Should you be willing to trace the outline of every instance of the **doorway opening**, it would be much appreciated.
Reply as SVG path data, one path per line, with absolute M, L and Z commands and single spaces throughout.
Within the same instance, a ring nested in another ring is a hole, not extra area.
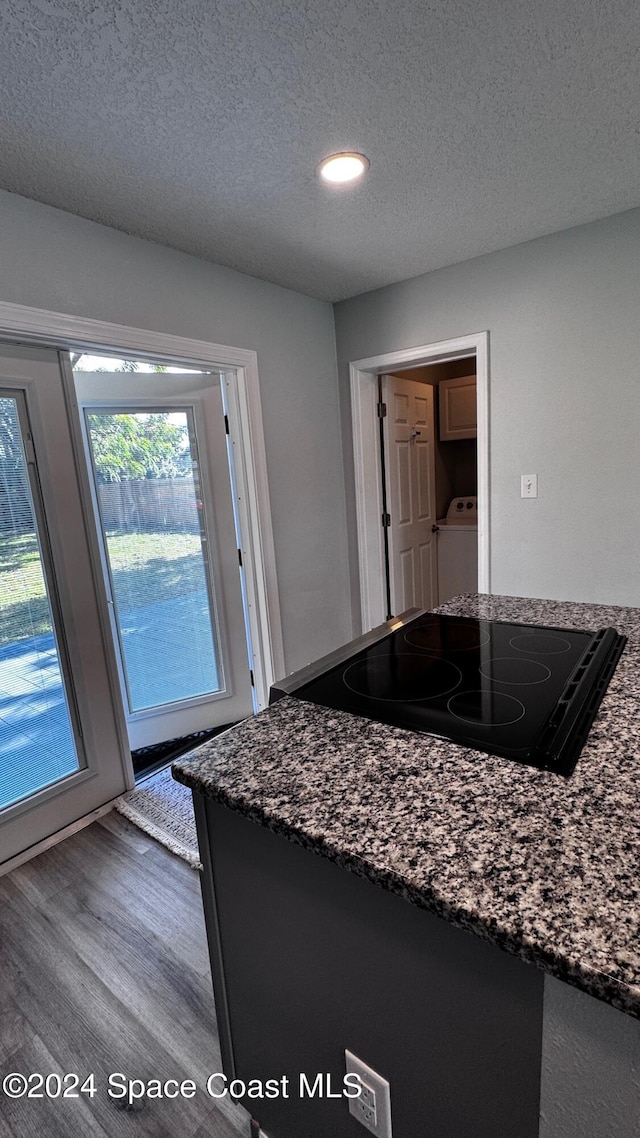
M 138 779 L 258 709 L 251 664 L 251 642 L 238 520 L 234 507 L 226 429 L 222 371 L 180 366 L 175 363 L 79 352 L 70 356 L 102 571 L 101 576 L 134 771 Z
M 428 609 L 462 591 L 489 592 L 488 332 L 480 333 L 358 361 L 350 365 L 362 631 L 367 631 L 385 619 L 414 607 Z M 446 517 L 452 507 L 453 519 Z
M 240 690 L 235 674 L 249 675 L 247 713 L 267 705 L 270 686 L 285 671 L 256 352 L 72 315 L 0 303 L 0 333 L 8 358 L 0 380 L 13 448 L 1 476 L 12 488 L 17 478 L 27 502 L 25 464 L 29 471 L 31 515 L 20 520 L 23 532 L 8 533 L 10 580 L 20 576 L 22 593 L 12 600 L 25 611 L 14 631 L 19 640 L 48 635 L 46 658 L 40 653 L 27 660 L 20 679 L 26 687 L 6 692 L 5 715 L 11 698 L 11 728 L 30 760 L 34 757 L 36 688 L 45 687 L 40 703 L 54 709 L 45 726 L 48 733 L 68 733 L 70 719 L 76 754 L 67 746 L 71 770 L 46 772 L 36 786 L 8 787 L 6 806 L 0 808 L 0 860 L 3 870 L 84 826 L 136 783 L 131 751 L 137 747 L 130 731 L 166 714 L 157 692 L 125 716 L 122 682 L 115 643 L 105 572 L 108 530 L 102 537 L 93 521 L 92 491 L 71 358 L 93 353 L 139 364 L 118 377 L 129 381 L 129 390 L 116 392 L 118 376 L 95 370 L 110 389 L 99 397 L 108 425 L 116 396 L 130 423 L 168 424 L 188 439 L 192 472 L 216 484 L 197 497 L 207 518 L 198 533 L 201 593 L 207 610 L 201 631 L 209 625 L 210 654 L 217 670 L 214 686 L 210 666 L 199 692 L 181 690 L 181 699 L 169 701 L 172 711 L 200 713 L 209 698 L 221 704 Z M 215 419 L 224 432 L 214 445 L 217 459 L 224 460 L 226 481 L 203 472 L 202 447 L 208 448 L 207 421 L 212 416 L 197 383 L 214 390 L 224 409 Z M 222 546 L 231 549 L 236 584 L 242 568 L 240 622 L 230 619 L 223 567 L 215 561 Z M 215 499 L 222 486 L 231 487 L 231 545 L 222 540 Z M 140 405 L 131 391 L 132 374 L 142 380 L 145 364 L 156 380 L 153 402 L 145 392 Z M 243 631 L 243 664 L 235 673 L 228 652 L 230 623 Z M 198 722 L 175 726 L 166 719 L 157 738 L 173 742 L 187 731 L 201 737 Z M 194 391 L 163 391 L 162 382 L 168 375 L 172 383 L 180 373 L 191 380 Z M 151 566 L 167 586 L 175 565 Z M 15 412 L 22 400 L 27 408 L 20 441 Z M 221 728 L 241 715 L 234 709 L 221 719 Z M 115 633 L 124 641 L 128 634 L 126 619 Z M 134 611 L 121 603 L 126 592 L 118 595 L 125 619 Z M 57 734 L 51 754 L 64 754 Z M 249 660 L 244 616 L 251 632 Z M 38 515 L 40 496 L 46 532 Z M 110 584 L 117 566 L 114 551 Z M 137 702 L 133 690 L 129 710 Z M 29 548 L 18 548 L 25 537 Z
M 385 567 L 389 618 L 413 608 L 429 609 L 461 593 L 477 591 L 477 425 L 476 362 L 475 356 L 403 369 L 378 377 L 381 418 L 381 473 L 384 498 L 387 502 Z

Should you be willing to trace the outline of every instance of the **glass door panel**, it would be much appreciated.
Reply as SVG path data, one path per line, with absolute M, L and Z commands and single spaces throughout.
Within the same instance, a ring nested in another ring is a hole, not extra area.
M 106 356 L 79 356 L 74 362 L 74 385 L 81 414 L 103 570 L 105 601 L 109 610 L 131 751 L 200 731 L 230 724 L 253 713 L 254 702 L 244 602 L 220 372 Z
M 0 346 L 0 864 L 108 805 L 134 782 L 122 711 L 114 696 L 117 684 L 97 602 L 96 585 L 78 478 L 78 468 L 60 357 L 56 350 L 15 345 Z
M 79 770 L 81 765 L 65 678 L 68 671 L 63 643 L 55 626 L 54 613 L 57 605 L 45 528 L 37 522 L 43 518 L 36 481 L 30 479 L 26 448 L 30 441 L 23 399 L 17 393 L 0 392 L 0 811 Z
M 208 550 L 192 413 L 187 409 L 166 411 L 100 409 L 85 411 L 112 602 L 130 714 L 223 691 L 225 687 L 212 586 L 207 561 Z M 114 468 L 121 472 L 125 451 L 129 458 L 129 478 L 114 477 Z

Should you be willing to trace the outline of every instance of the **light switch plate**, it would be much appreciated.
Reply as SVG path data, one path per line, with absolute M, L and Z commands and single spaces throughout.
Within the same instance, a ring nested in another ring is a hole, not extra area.
M 538 478 L 537 474 L 521 474 L 521 498 L 538 498 Z

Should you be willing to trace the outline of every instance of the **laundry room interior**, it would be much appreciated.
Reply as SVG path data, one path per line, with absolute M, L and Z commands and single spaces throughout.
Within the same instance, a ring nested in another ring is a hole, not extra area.
M 477 510 L 478 504 L 476 360 L 473 356 L 398 370 L 392 373 L 393 377 L 425 384 L 434 387 L 434 446 L 437 562 L 436 603 L 441 604 L 460 592 L 476 592 L 478 585 Z

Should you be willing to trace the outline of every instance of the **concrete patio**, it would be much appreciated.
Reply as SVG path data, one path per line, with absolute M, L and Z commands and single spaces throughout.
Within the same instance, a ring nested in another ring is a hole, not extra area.
M 0 809 L 78 770 L 78 765 L 54 638 L 51 633 L 14 642 L 0 649 Z M 207 595 L 205 589 L 171 598 L 121 614 L 122 639 L 133 709 L 147 708 L 196 696 L 219 688 L 218 668 L 211 636 Z

